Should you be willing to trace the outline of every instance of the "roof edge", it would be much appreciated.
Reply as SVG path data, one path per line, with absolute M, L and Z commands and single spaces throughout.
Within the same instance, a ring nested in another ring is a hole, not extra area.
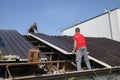
M 107 68 L 111 68 L 112 66 L 99 60 L 88 55 L 89 59 L 90 59 L 106 67 Z
M 46 41 L 45 40 L 38 37 L 30 33 L 27 34 L 39 40 L 40 41 L 41 41 L 46 44 L 61 52 L 65 54 L 70 55 L 73 53 L 69 52 L 68 52 L 52 44 Z

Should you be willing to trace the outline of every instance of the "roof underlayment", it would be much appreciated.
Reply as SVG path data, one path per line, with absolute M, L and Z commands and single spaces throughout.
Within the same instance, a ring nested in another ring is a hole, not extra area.
M 119 61 L 120 53 L 119 55 L 120 49 L 119 51 L 120 47 L 120 43 L 116 41 L 111 40 L 106 38 L 86 38 L 88 48 L 89 54 L 89 58 L 94 61 L 108 68 L 116 66 L 120 66 L 120 59 Z M 73 48 L 73 44 L 72 37 L 68 36 L 70 37 L 66 36 L 50 36 L 43 34 L 37 33 L 39 34 L 33 33 L 34 34 L 29 33 L 29 35 L 48 45 L 64 54 L 69 55 L 73 54 L 71 52 Z M 110 44 L 111 43 L 113 44 Z

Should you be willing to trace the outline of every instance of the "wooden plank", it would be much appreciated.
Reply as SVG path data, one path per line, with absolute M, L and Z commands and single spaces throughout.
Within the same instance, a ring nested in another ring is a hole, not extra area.
M 42 52 L 46 55 L 51 54 L 54 54 L 54 52 Z
M 84 77 L 85 78 L 86 76 L 86 78 L 95 76 L 97 73 L 97 77 L 100 75 L 101 76 L 106 74 L 107 76 L 109 71 L 110 72 L 111 70 L 112 74 L 113 74 L 117 72 L 118 71 L 120 71 L 120 67 L 115 67 L 113 68 L 106 68 L 91 70 L 77 71 L 75 71 L 62 73 L 56 74 L 49 74 L 39 75 L 41 74 L 27 76 L 19 77 L 15 77 L 14 80 L 24 80 L 22 79 L 29 80 L 36 80 L 40 79 L 41 80 L 45 80 L 49 79 L 53 80 L 56 79 L 54 80 L 58 79 L 61 79 L 75 77 L 79 77 L 83 78 Z
M 25 62 L 17 63 L 0 63 L 0 66 L 18 66 L 23 65 L 21 66 L 27 65 L 40 64 L 47 64 L 60 63 L 72 62 L 74 60 L 70 61 L 72 60 L 67 61 L 65 60 L 62 60 L 58 61 L 52 61 L 40 62 L 33 62 L 29 63 Z

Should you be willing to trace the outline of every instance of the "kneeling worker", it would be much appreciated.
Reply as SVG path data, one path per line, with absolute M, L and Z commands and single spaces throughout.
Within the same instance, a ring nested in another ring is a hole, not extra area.
M 37 23 L 35 21 L 32 26 L 30 26 L 29 30 L 28 28 L 28 33 L 34 33 L 34 31 L 35 29 L 37 33 L 39 33 L 37 27 Z

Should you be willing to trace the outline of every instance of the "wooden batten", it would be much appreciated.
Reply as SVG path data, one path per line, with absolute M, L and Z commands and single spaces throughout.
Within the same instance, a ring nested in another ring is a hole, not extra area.
M 44 52 L 45 55 L 54 54 L 54 52 Z
M 39 46 L 41 45 L 35 47 L 40 48 L 45 48 L 47 46 L 41 46 L 43 45 Z
M 38 41 L 29 41 L 32 43 L 38 43 Z

